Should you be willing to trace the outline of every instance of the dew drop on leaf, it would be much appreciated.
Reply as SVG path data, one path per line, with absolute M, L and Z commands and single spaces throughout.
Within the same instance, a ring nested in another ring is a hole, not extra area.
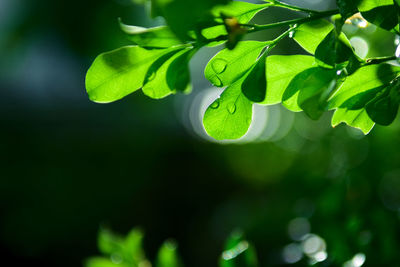
M 236 111 L 236 105 L 234 103 L 230 103 L 227 107 L 227 109 L 230 114 L 234 114 Z
M 217 109 L 220 105 L 220 99 L 219 98 L 215 100 L 210 106 L 210 108 L 215 109 Z
M 210 80 L 212 84 L 218 87 L 224 86 L 223 85 L 223 84 L 221 80 L 218 76 L 215 76 L 210 79 Z
M 148 78 L 148 81 L 150 81 L 154 80 L 156 76 L 156 72 L 155 71 L 151 72 L 151 73 Z
M 212 64 L 212 69 L 213 69 L 215 73 L 220 74 L 224 72 L 226 70 L 227 66 L 227 61 L 223 59 L 216 59 Z

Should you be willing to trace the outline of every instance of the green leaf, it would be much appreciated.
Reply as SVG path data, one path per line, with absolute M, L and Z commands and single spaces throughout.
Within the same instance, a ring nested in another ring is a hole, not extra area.
M 269 42 L 248 41 L 244 41 L 239 43 L 237 47 L 234 50 L 224 49 L 212 58 L 207 65 L 205 71 L 205 77 L 214 85 L 218 87 L 223 87 L 231 84 L 237 80 L 247 72 L 254 64 L 262 51 Z
M 124 263 L 115 263 L 110 260 L 106 258 L 100 257 L 95 257 L 88 259 L 85 263 L 85 267 L 128 267 L 130 266 Z
M 235 232 L 228 238 L 226 242 L 225 249 L 221 256 L 219 266 L 222 267 L 257 267 L 258 265 L 257 257 L 256 252 L 253 246 L 247 241 L 243 237 L 241 233 Z
M 357 4 L 362 0 L 336 0 L 336 2 L 343 20 L 345 20 L 350 17 L 354 14 L 358 12 L 357 8 Z
M 133 43 L 142 47 L 151 48 L 165 48 L 181 44 L 181 42 L 175 35 L 167 26 L 163 26 L 151 28 L 145 28 L 136 26 L 132 26 L 124 24 L 120 21 L 120 26 L 123 31 L 127 34 L 129 40 L 133 42 Z
M 395 119 L 397 115 L 399 107 L 400 99 L 400 80 L 396 80 L 398 81 L 393 82 L 382 91 L 377 94 L 375 98 L 368 102 L 365 108 L 369 116 L 372 120 L 378 124 L 387 126 L 391 124 Z
M 200 0 L 202 1 L 194 0 L 152 0 L 153 15 L 163 16 L 171 30 L 182 40 L 191 40 L 187 32 L 198 29 L 198 25 L 205 21 L 212 21 L 212 16 L 210 10 L 217 5 L 227 4 L 231 0 Z
M 368 21 L 384 29 L 388 30 L 392 30 L 398 25 L 399 21 L 398 9 L 396 7 L 393 0 L 361 0 L 359 4 L 358 3 L 358 8 L 364 18 Z
M 246 134 L 250 126 L 252 118 L 252 102 L 247 99 L 243 94 L 241 88 L 244 78 L 242 78 L 226 88 L 219 98 L 214 101 L 208 108 L 205 113 L 203 120 L 203 123 L 206 131 L 209 135 L 218 140 L 231 139 L 237 139 Z
M 304 110 L 309 117 L 313 119 L 318 119 L 327 108 L 327 101 L 328 97 L 334 88 L 337 75 L 335 70 L 329 70 L 317 67 L 306 70 L 298 74 L 290 83 L 283 95 L 283 105 L 290 110 L 297 111 Z
M 145 260 L 146 260 L 144 252 L 142 246 L 144 235 L 141 230 L 137 229 L 134 229 L 129 232 L 124 241 L 124 257 L 127 262 L 130 262 L 136 265 L 139 265 L 139 263 Z
M 171 50 L 165 49 L 161 50 L 159 49 L 149 50 L 136 46 L 127 46 L 110 52 L 104 53 L 98 56 L 88 71 L 86 77 L 86 89 L 90 99 L 95 102 L 102 103 L 107 103 L 119 100 L 120 99 L 141 88 L 148 70 L 153 63 L 159 58 Z
M 388 64 L 382 64 L 378 65 L 372 65 L 366 66 L 361 68 L 352 75 L 349 76 L 338 90 L 331 98 L 329 101 L 329 108 L 331 109 L 340 107 L 344 102 L 352 97 L 375 88 L 377 88 L 390 83 L 397 76 L 400 71 L 400 67 L 396 67 Z
M 320 66 L 328 68 L 336 68 L 337 65 L 346 65 L 352 55 L 354 54 L 350 43 L 347 39 L 343 33 L 338 37 L 335 30 L 332 30 L 319 45 L 315 53 L 316 60 Z
M 293 38 L 300 46 L 310 54 L 314 54 L 318 46 L 325 38 L 334 28 L 333 24 L 326 20 L 322 19 L 302 24 L 295 30 Z
M 335 111 L 335 112 L 332 118 L 332 126 L 335 127 L 338 125 L 343 122 L 352 127 L 360 129 L 364 134 L 368 134 L 371 131 L 375 124 L 374 123 L 369 117 L 365 109 L 353 110 L 349 110 L 346 108 L 340 108 Z
M 315 66 L 315 60 L 313 56 L 299 55 L 284 56 L 278 55 L 275 55 L 267 57 L 266 62 L 266 71 L 267 85 L 265 101 L 261 103 L 269 105 L 280 103 L 284 92 L 293 78 L 298 74 L 303 71 L 312 67 Z
M 114 253 L 120 253 L 123 249 L 123 239 L 121 236 L 114 234 L 111 230 L 104 228 L 100 228 L 100 230 L 98 236 L 98 247 L 101 253 L 105 254 L 106 255 L 110 255 Z
M 192 89 L 190 80 L 190 76 L 189 63 L 194 54 L 198 51 L 196 50 L 198 49 L 188 48 L 181 53 L 171 64 L 167 71 L 167 84 L 171 90 L 180 92 L 189 93 Z
M 217 6 L 212 9 L 211 13 L 215 17 L 217 22 L 222 23 L 224 19 L 220 18 L 222 13 L 224 16 L 233 17 L 237 19 L 238 23 L 243 24 L 249 23 L 254 16 L 261 11 L 264 10 L 270 6 L 270 4 L 254 4 L 245 2 L 237 1 L 233 1 L 226 5 L 222 6 Z M 208 39 L 212 39 L 223 35 L 227 35 L 228 33 L 224 25 L 218 25 L 216 26 L 210 27 L 203 29 L 201 33 L 204 37 Z M 207 45 L 210 46 L 219 44 L 222 42 L 217 42 Z
M 187 51 L 185 50 L 181 50 L 177 49 L 161 57 L 156 61 L 152 65 L 149 69 L 146 76 L 142 90 L 144 94 L 154 99 L 160 99 L 165 97 L 177 91 L 173 89 L 168 85 L 167 78 L 167 73 L 173 62 L 181 55 Z
M 155 267 L 178 267 L 182 266 L 181 260 L 179 258 L 177 251 L 177 246 L 175 242 L 173 241 L 166 241 L 162 246 L 158 252 L 156 263 Z
M 267 86 L 266 75 L 266 63 L 267 53 L 264 53 L 250 71 L 244 81 L 242 85 L 242 91 L 245 96 L 250 100 L 254 102 L 261 102 L 265 100 Z

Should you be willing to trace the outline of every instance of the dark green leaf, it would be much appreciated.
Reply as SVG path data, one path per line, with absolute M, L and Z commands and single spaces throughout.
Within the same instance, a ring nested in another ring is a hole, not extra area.
M 399 107 L 400 99 L 400 81 L 398 80 L 393 82 L 382 91 L 376 95 L 376 97 L 369 102 L 368 102 L 366 106 L 366 110 L 369 116 L 372 120 L 378 124 L 383 125 L 390 125 L 394 120 L 396 118 Z
M 336 0 L 337 5 L 340 11 L 340 13 L 342 17 L 344 20 L 348 18 L 354 14 L 358 12 L 357 7 L 358 3 L 362 0 Z
M 361 0 L 359 4 L 358 3 L 358 8 L 364 18 L 368 21 L 384 29 L 388 30 L 392 30 L 398 25 L 399 21 L 399 17 L 398 10 L 394 4 L 393 0 Z
M 205 113 L 203 121 L 204 127 L 208 134 L 218 140 L 231 139 L 237 139 L 245 135 L 249 128 L 252 120 L 252 102 L 247 99 L 243 94 L 241 88 L 244 78 L 242 78 L 226 88 L 219 98 L 214 101 L 208 108 Z
M 254 102 L 261 102 L 265 100 L 266 94 L 267 85 L 266 76 L 266 60 L 268 54 L 264 53 L 250 71 L 242 85 L 242 91 L 245 96 L 250 100 Z
M 192 90 L 190 78 L 189 62 L 197 50 L 195 49 L 189 48 L 177 56 L 172 62 L 167 71 L 167 83 L 169 87 L 172 91 L 176 91 L 181 92 L 188 93 Z
M 338 65 L 345 65 L 353 54 L 353 51 L 347 39 L 343 34 L 337 37 L 335 30 L 332 30 L 319 45 L 315 53 L 315 56 L 318 63 L 320 66 L 328 68 L 334 68 Z
M 267 42 L 249 41 L 244 41 L 239 43 L 239 44 L 234 50 L 224 49 L 214 56 L 207 65 L 205 71 L 205 77 L 214 85 L 218 87 L 223 87 L 231 84 L 237 80 L 249 70 L 254 64 L 262 51 L 268 44 Z
M 225 247 L 225 251 L 222 253 L 219 266 L 222 267 L 258 267 L 258 262 L 256 252 L 252 245 L 247 241 L 243 237 L 241 233 L 235 232 L 227 239 Z

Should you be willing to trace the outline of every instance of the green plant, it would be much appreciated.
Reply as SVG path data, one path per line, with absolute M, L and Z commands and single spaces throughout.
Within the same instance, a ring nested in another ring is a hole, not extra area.
M 85 267 L 149 267 L 153 266 L 158 267 L 183 267 L 183 264 L 178 255 L 177 246 L 175 242 L 170 240 L 164 242 L 158 252 L 154 265 L 146 258 L 143 250 L 142 243 L 144 236 L 141 230 L 134 228 L 124 237 L 117 234 L 108 229 L 101 228 L 98 237 L 98 247 L 103 256 L 93 257 L 86 260 Z M 243 238 L 243 234 L 239 231 L 236 231 L 231 234 L 226 241 L 223 252 L 220 257 L 219 262 L 219 267 L 257 267 L 258 265 L 256 253 L 254 247 L 247 241 Z
M 168 26 L 145 28 L 121 24 L 122 29 L 134 45 L 121 48 L 98 56 L 87 73 L 86 86 L 90 99 L 95 102 L 104 103 L 116 101 L 141 88 L 143 93 L 152 98 L 159 99 L 178 92 L 189 93 L 191 89 L 188 63 L 200 48 L 225 44 L 226 48 L 221 51 L 210 60 L 205 70 L 205 76 L 216 87 L 226 87 L 221 96 L 210 105 L 205 114 L 203 122 L 207 133 L 216 139 L 238 139 L 247 132 L 252 121 L 252 108 L 254 104 L 271 105 L 280 103 L 288 109 L 295 112 L 303 111 L 312 119 L 318 120 L 325 111 L 334 110 L 332 126 L 344 123 L 360 129 L 366 134 L 377 124 L 390 125 L 396 117 L 400 101 L 400 66 L 390 63 L 398 58 L 394 55 L 385 57 L 363 59 L 356 55 L 342 28 L 347 19 L 353 16 L 399 35 L 400 0 L 337 0 L 338 10 L 320 12 L 289 5 L 276 0 L 255 4 L 237 1 L 151 0 L 153 16 L 164 16 Z M 292 10 L 306 15 L 300 18 L 263 25 L 248 24 L 257 13 L 271 7 L 278 7 Z M 309 55 L 269 55 L 271 50 L 285 37 L 293 38 Z M 281 35 L 270 41 L 241 41 L 246 34 L 276 27 L 289 27 Z

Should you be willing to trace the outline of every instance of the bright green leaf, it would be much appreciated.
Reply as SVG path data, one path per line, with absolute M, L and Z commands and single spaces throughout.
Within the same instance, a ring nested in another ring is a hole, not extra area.
M 212 58 L 207 65 L 205 71 L 205 77 L 214 85 L 218 87 L 223 87 L 231 84 L 240 78 L 244 74 L 253 66 L 260 54 L 264 48 L 268 43 L 264 42 L 252 41 L 244 41 L 239 43 L 237 47 L 234 50 L 224 49 Z
M 166 241 L 162 246 L 158 252 L 156 263 L 155 267 L 178 267 L 182 266 L 181 260 L 179 258 L 177 251 L 177 246 L 175 242 L 173 241 Z
M 98 247 L 101 252 L 106 255 L 110 255 L 114 253 L 120 253 L 123 249 L 123 238 L 120 236 L 105 228 L 101 228 L 98 235 Z
M 214 101 L 208 108 L 205 113 L 203 121 L 204 127 L 208 134 L 218 140 L 231 139 L 237 139 L 245 135 L 249 128 L 252 120 L 252 102 L 247 99 L 243 94 L 241 88 L 244 78 L 242 78 L 226 88 L 219 98 Z
M 352 127 L 360 129 L 364 134 L 368 134 L 371 131 L 375 124 L 374 123 L 369 117 L 365 109 L 353 110 L 349 110 L 346 108 L 340 108 L 335 111 L 335 112 L 332 118 L 332 126 L 335 127 L 338 125 L 343 122 Z
M 333 95 L 329 101 L 329 107 L 331 109 L 340 107 L 344 102 L 354 96 L 372 89 L 377 88 L 390 83 L 398 74 L 400 71 L 400 67 L 396 67 L 388 64 L 382 64 L 378 65 L 372 65 L 366 66 L 361 68 L 352 75 L 349 76 L 335 94 Z
M 87 73 L 86 78 L 86 89 L 90 99 L 95 102 L 106 103 L 116 101 L 141 88 L 148 70 L 151 65 L 160 57 L 168 52 L 168 50 L 158 50 L 160 49 L 149 50 L 136 46 L 128 46 L 113 51 L 102 54 L 97 57 Z
M 167 72 L 171 65 L 181 54 L 186 52 L 185 50 L 181 51 L 177 49 L 163 56 L 156 61 L 152 65 L 149 69 L 146 76 L 142 90 L 144 94 L 154 99 L 160 99 L 165 97 L 176 92 L 168 85 L 167 78 Z
M 142 232 L 138 229 L 134 229 L 129 232 L 124 241 L 124 257 L 127 262 L 130 262 L 136 265 L 139 265 L 139 263 L 145 260 L 144 250 L 143 252 L 142 244 L 144 236 Z
M 310 56 L 302 55 L 294 55 L 288 56 L 275 55 L 267 57 L 266 62 L 266 69 L 267 87 L 265 100 L 261 103 L 269 105 L 280 103 L 284 92 L 293 78 L 298 74 L 303 71 L 312 67 L 315 66 L 315 62 L 314 57 Z
M 130 266 L 124 263 L 115 263 L 113 262 L 109 259 L 101 257 L 96 257 L 88 259 L 85 263 L 85 267 L 130 267 Z
M 296 29 L 293 37 L 296 42 L 304 49 L 311 54 L 315 54 L 315 52 L 318 46 L 325 38 L 334 28 L 333 24 L 326 20 L 322 19 L 302 24 Z
M 318 119 L 327 108 L 327 100 L 329 95 L 335 86 L 336 76 L 336 72 L 333 70 L 329 70 L 317 67 L 306 70 L 300 73 L 291 81 L 283 95 L 283 105 L 289 109 L 295 111 L 304 110 L 309 117 L 313 119 Z
M 212 13 L 214 17 L 216 17 L 218 22 L 222 23 L 223 21 L 220 14 L 231 17 L 235 17 L 239 23 L 244 24 L 249 23 L 250 21 L 256 14 L 270 6 L 270 4 L 255 4 L 239 1 L 233 1 L 226 5 L 222 6 L 217 6 L 212 9 Z M 202 30 L 202 34 L 206 39 L 212 39 L 222 35 L 227 35 L 228 33 L 224 25 L 216 25 L 218 26 L 209 27 Z M 219 42 L 208 45 L 211 46 L 221 43 Z
M 187 48 L 183 50 L 175 50 L 156 61 L 150 68 L 146 76 L 142 90 L 146 95 L 154 99 L 160 99 L 178 91 L 182 91 L 187 92 L 191 90 L 190 81 L 190 75 L 188 65 L 189 57 L 188 59 L 188 54 L 191 50 L 191 48 Z
M 120 26 L 123 31 L 128 35 L 128 39 L 133 42 L 133 43 L 142 47 L 157 48 L 165 48 L 181 44 L 181 42 L 175 35 L 167 26 L 163 26 L 152 28 L 145 28 L 136 26 L 132 26 L 124 24 L 120 21 Z
M 358 8 L 364 18 L 368 21 L 382 28 L 387 30 L 391 30 L 397 26 L 399 22 L 399 17 L 398 10 L 394 4 L 393 0 L 361 0 L 359 4 L 358 3 Z

